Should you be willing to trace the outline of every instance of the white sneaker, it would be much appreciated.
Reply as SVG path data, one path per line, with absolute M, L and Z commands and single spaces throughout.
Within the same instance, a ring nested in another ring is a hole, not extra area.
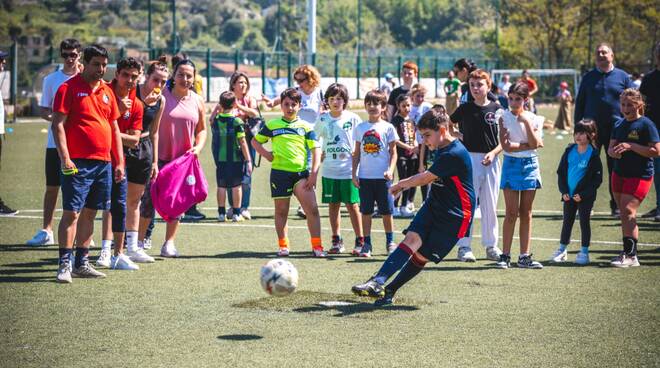
M 460 261 L 465 262 L 476 262 L 476 258 L 473 253 L 470 247 L 460 247 L 459 246 L 457 259 Z
M 584 253 L 580 251 L 577 255 L 576 258 L 575 263 L 581 265 L 586 265 L 590 263 L 589 255 L 588 253 Z
M 242 216 L 239 214 L 234 214 L 232 217 L 232 222 L 240 222 L 244 220 Z
M 487 247 L 486 250 L 487 259 L 498 262 L 502 253 L 502 252 L 497 246 L 493 246 L 491 247 Z
M 409 207 L 402 206 L 400 209 L 400 216 L 404 218 L 409 218 L 414 217 L 414 213 L 407 208 Z
M 550 260 L 551 262 L 558 263 L 565 262 L 567 259 L 567 251 L 565 248 L 563 251 L 559 249 L 557 249 L 553 254 Z
M 409 211 L 414 213 L 415 209 L 415 206 L 413 202 L 409 202 L 411 203 L 408 203 L 406 207 Z
M 313 257 L 322 258 L 328 257 L 327 256 L 327 252 L 322 248 L 314 248 L 312 249 L 313 255 Z
M 118 270 L 139 270 L 139 266 L 132 261 L 127 255 L 123 254 L 119 254 L 119 255 L 111 257 L 111 269 Z
M 109 268 L 111 264 L 111 253 L 110 249 L 102 249 L 98 258 L 96 262 L 96 266 L 98 267 L 102 267 Z
M 618 257 L 614 258 L 611 262 L 611 266 L 619 268 L 637 267 L 640 266 L 637 256 L 629 256 L 624 253 L 621 253 Z
M 71 272 L 72 270 L 71 263 L 67 261 L 60 263 L 56 279 L 57 283 L 71 283 L 72 281 L 72 277 Z
M 25 243 L 30 246 L 34 246 L 53 245 L 54 243 L 54 239 L 53 232 L 41 229 L 30 239 Z
M 130 258 L 130 260 L 136 263 L 154 263 L 155 259 L 147 254 L 143 249 L 137 248 L 137 250 L 133 251 L 127 251 L 126 255 Z
M 226 222 L 226 215 L 224 214 L 219 214 L 218 219 L 219 222 Z
M 287 247 L 280 247 L 277 253 L 278 258 L 279 257 L 288 257 L 289 255 L 289 248 Z
M 248 209 L 245 209 L 241 210 L 241 216 L 246 220 L 251 220 L 252 218 L 250 213 Z
M 393 253 L 396 249 L 398 246 L 398 244 L 394 242 L 389 242 L 391 243 L 387 244 L 387 254 L 389 255 Z
M 147 238 L 143 239 L 141 247 L 139 244 L 139 247 L 144 249 L 147 250 L 151 249 L 152 247 L 152 242 L 151 238 Z
M 179 255 L 177 250 L 173 242 L 165 242 L 161 248 L 161 252 L 160 253 L 161 257 L 174 258 L 178 257 Z
M 394 207 L 394 209 L 392 215 L 395 218 L 400 218 L 401 216 L 401 211 L 399 207 Z

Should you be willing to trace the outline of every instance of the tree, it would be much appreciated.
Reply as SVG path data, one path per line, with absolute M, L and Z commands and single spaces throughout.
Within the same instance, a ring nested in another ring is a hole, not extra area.
M 239 40 L 243 35 L 245 31 L 245 27 L 241 21 L 236 19 L 231 19 L 222 24 L 221 29 L 221 41 L 227 44 L 233 44 Z

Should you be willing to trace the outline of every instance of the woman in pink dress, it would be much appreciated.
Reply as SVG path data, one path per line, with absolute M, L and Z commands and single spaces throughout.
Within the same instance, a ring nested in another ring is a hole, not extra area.
M 205 143 L 207 135 L 207 129 L 204 114 L 204 102 L 201 96 L 195 93 L 193 89 L 196 71 L 194 63 L 185 58 L 176 64 L 171 77 L 163 91 L 165 102 L 158 133 L 158 163 L 160 167 L 188 152 L 199 155 Z M 178 219 L 167 223 L 165 241 L 159 254 L 163 257 L 178 257 L 178 252 L 174 244 L 179 223 Z

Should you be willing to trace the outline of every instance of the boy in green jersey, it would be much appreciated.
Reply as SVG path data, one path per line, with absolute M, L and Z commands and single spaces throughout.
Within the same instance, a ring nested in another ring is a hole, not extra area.
M 278 256 L 284 257 L 289 255 L 289 242 L 287 234 L 287 221 L 291 194 L 295 195 L 307 215 L 307 223 L 311 238 L 313 257 L 325 257 L 320 234 L 320 218 L 315 193 L 318 171 L 320 166 L 321 150 L 312 126 L 308 123 L 298 119 L 297 114 L 300 109 L 301 101 L 301 94 L 294 88 L 288 88 L 280 96 L 283 118 L 268 121 L 253 139 L 251 143 L 258 153 L 272 163 L 270 179 L 271 192 L 275 206 L 275 224 L 279 247 Z M 272 152 L 267 150 L 262 145 L 271 139 Z M 312 155 L 311 168 L 308 166 L 307 153 L 310 149 Z

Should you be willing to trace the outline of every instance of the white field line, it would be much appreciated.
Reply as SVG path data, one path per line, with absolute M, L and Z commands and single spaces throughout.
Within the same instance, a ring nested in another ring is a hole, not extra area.
M 262 224 L 255 224 L 249 221 L 242 223 L 209 223 L 201 222 L 201 223 L 185 222 L 179 223 L 184 226 L 218 227 L 235 227 L 258 228 L 263 228 L 274 229 L 274 225 Z M 42 216 L 23 215 L 20 214 L 12 216 L 6 216 L 0 217 L 0 220 L 9 219 L 42 219 Z M 590 244 L 609 245 L 619 245 L 622 243 L 618 241 L 592 240 Z M 560 239 L 556 238 L 552 238 L 532 237 L 531 240 L 536 241 L 541 241 L 558 243 Z M 660 247 L 660 243 L 638 243 L 639 246 Z M 289 225 L 288 228 L 293 229 L 307 230 L 307 226 L 293 226 Z M 384 233 L 384 230 L 372 229 L 372 232 L 379 233 Z M 472 238 L 481 238 L 480 235 L 475 234 Z M 329 231 L 330 229 L 326 227 L 322 227 L 322 230 Z M 573 241 L 570 242 L 576 244 L 581 243 L 577 240 Z M 55 217 L 56 221 L 60 219 L 59 217 Z M 101 221 L 98 217 L 96 221 Z M 514 237 L 514 239 L 519 239 L 518 237 Z M 351 230 L 349 229 L 341 229 L 344 230 Z M 23 212 L 28 212 L 27 210 Z

